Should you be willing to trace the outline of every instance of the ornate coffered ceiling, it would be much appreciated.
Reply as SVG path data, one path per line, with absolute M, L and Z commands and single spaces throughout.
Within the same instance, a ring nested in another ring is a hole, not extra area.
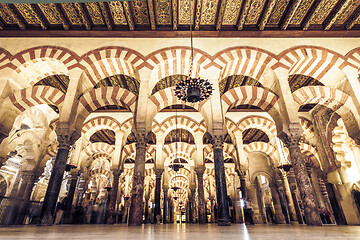
M 88 35 L 92 32 L 102 32 L 105 36 L 114 32 L 141 31 L 171 32 L 178 31 L 188 31 L 190 22 L 194 25 L 195 30 L 201 32 L 233 32 L 264 32 L 268 31 L 276 32 L 280 35 L 286 32 L 299 30 L 320 31 L 333 31 L 346 30 L 355 31 L 360 29 L 360 0 L 355 0 L 143 0 L 139 1 L 119 1 L 82 3 L 16 4 L 0 4 L 0 36 L 13 36 L 13 32 L 22 32 L 22 35 L 41 32 L 44 37 L 48 31 L 52 34 L 62 33 L 79 35 L 83 34 Z

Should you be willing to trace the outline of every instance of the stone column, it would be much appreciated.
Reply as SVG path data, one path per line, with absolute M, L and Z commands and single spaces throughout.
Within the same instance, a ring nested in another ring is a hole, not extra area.
M 290 222 L 289 212 L 288 207 L 288 203 L 285 194 L 285 190 L 282 178 L 282 174 L 280 171 L 279 173 L 275 175 L 276 180 L 276 184 L 278 192 L 279 199 L 281 206 L 283 214 L 285 218 L 286 223 L 289 224 Z
M 206 222 L 206 205 L 204 193 L 203 176 L 204 172 L 204 168 L 198 168 L 196 169 L 195 169 L 197 177 L 198 183 L 198 214 L 199 224 L 205 224 Z
M 294 205 L 294 203 L 291 192 L 290 187 L 288 180 L 287 175 L 284 171 L 282 174 L 284 187 L 285 191 L 285 195 L 287 202 L 288 206 L 287 204 L 289 215 L 290 221 L 293 222 L 297 222 L 297 217 Z
M 286 223 L 285 218 L 283 214 L 281 205 L 279 197 L 277 190 L 276 184 L 274 183 L 270 183 L 269 185 L 271 192 L 273 203 L 275 211 L 275 215 L 276 223 L 278 224 L 282 224 Z
M 231 224 L 229 213 L 229 209 L 227 197 L 227 187 L 226 180 L 224 163 L 223 154 L 223 142 L 224 140 L 222 135 L 214 135 L 212 141 L 214 156 L 215 179 L 216 185 L 216 191 L 218 207 L 218 226 L 230 226 Z
M 53 167 L 49 181 L 42 208 L 41 215 L 41 225 L 52 225 L 54 220 L 56 206 L 59 194 L 66 165 L 68 156 L 69 154 L 70 146 L 75 142 L 77 138 L 68 134 L 59 134 L 58 137 L 59 147 Z
M 107 223 L 110 224 L 114 224 L 115 222 L 117 213 L 116 212 L 117 199 L 119 182 L 119 178 L 122 172 L 122 170 L 116 169 L 117 170 L 113 170 L 113 180 L 112 189 L 110 192 L 110 201 L 108 211 L 108 216 Z
M 169 223 L 168 222 L 168 218 L 167 220 L 168 212 L 168 193 L 169 189 L 168 185 L 163 185 L 163 192 L 164 196 L 163 205 L 163 224 Z
M 262 224 L 263 222 L 262 216 L 259 207 L 258 198 L 257 183 L 257 179 L 252 185 L 251 183 L 251 187 L 248 192 L 248 198 L 250 198 L 251 205 L 253 212 L 253 220 L 255 224 Z
M 27 211 L 31 204 L 30 203 L 30 199 L 33 188 L 35 183 L 40 176 L 42 172 L 42 171 L 38 170 L 34 170 L 32 171 L 23 171 L 21 174 L 22 180 L 21 187 L 21 191 L 18 192 L 18 198 L 22 200 L 21 204 L 19 205 L 19 209 L 16 209 L 16 214 L 15 212 L 13 217 L 17 218 L 16 219 L 14 223 L 15 224 L 23 224 L 24 219 L 26 215 Z
M 195 219 L 194 213 L 195 207 L 194 205 L 195 201 L 195 192 L 196 190 L 194 184 L 191 184 L 190 187 L 189 205 L 189 223 L 195 223 L 194 219 Z
M 158 220 L 158 218 L 160 222 L 161 214 L 161 179 L 164 169 L 155 169 L 156 182 L 155 183 L 155 207 L 153 219 L 154 224 L 156 224 Z M 160 217 L 160 218 L 158 217 L 159 215 Z
M 144 183 L 145 165 L 146 155 L 147 137 L 145 133 L 140 133 L 142 134 L 136 133 L 136 157 L 134 167 L 133 185 L 131 194 L 132 194 L 131 198 L 131 202 L 129 214 L 129 219 L 128 226 L 140 226 L 143 221 L 143 203 Z
M 71 217 L 71 213 L 74 196 L 78 179 L 79 173 L 75 171 L 71 171 L 69 175 L 68 176 L 68 180 L 70 183 L 69 189 L 67 194 L 67 198 L 65 204 L 65 208 L 63 216 L 63 220 L 62 222 L 66 224 L 70 224 L 72 220 Z
M 293 201 L 294 208 L 296 213 L 297 220 L 299 224 L 304 224 L 303 219 L 303 217 L 300 209 L 299 202 L 297 194 L 297 187 L 296 182 L 293 171 L 291 171 L 287 173 L 288 180 L 290 188 L 291 194 Z
M 304 206 L 305 217 L 307 225 L 318 225 L 318 226 L 322 225 L 319 213 L 317 208 L 313 190 L 306 169 L 305 162 L 301 153 L 299 141 L 301 136 L 301 130 L 299 125 L 288 132 L 289 133 L 282 133 L 282 138 L 285 144 L 288 149 L 290 154 L 290 158 L 295 174 L 296 181 L 299 188 L 300 196 Z

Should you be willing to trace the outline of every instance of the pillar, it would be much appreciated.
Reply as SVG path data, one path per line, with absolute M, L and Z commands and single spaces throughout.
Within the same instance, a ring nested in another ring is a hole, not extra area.
M 129 214 L 129 219 L 128 226 L 141 226 L 143 219 L 143 204 L 144 182 L 145 166 L 146 154 L 147 138 L 145 133 L 136 133 L 136 155 L 134 167 L 133 185 L 131 195 L 131 202 Z
M 117 212 L 116 214 L 117 199 L 119 182 L 119 178 L 122 172 L 122 170 L 116 169 L 117 170 L 113 170 L 113 181 L 112 188 L 110 192 L 110 201 L 108 211 L 108 216 L 107 223 L 109 224 L 113 224 L 115 223 Z
M 169 189 L 168 185 L 163 185 L 163 193 L 164 197 L 163 204 L 163 224 L 169 223 L 168 222 L 168 193 Z
M 158 219 L 160 222 L 161 217 L 161 179 L 164 169 L 155 169 L 155 174 L 156 178 L 155 185 L 155 207 L 153 219 L 154 224 L 158 223 Z M 160 217 L 158 217 L 159 215 Z
M 70 146 L 75 142 L 77 138 L 72 136 L 69 134 L 59 134 L 57 139 L 59 143 L 59 147 L 53 167 L 49 181 L 42 208 L 41 215 L 41 225 L 52 225 L 54 220 L 56 206 L 59 194 L 66 165 L 68 156 L 69 154 Z
M 230 226 L 231 224 L 229 213 L 229 209 L 227 197 L 227 189 L 225 171 L 223 155 L 223 142 L 224 140 L 222 135 L 214 135 L 212 141 L 214 156 L 215 179 L 216 185 L 216 191 L 218 207 L 218 226 Z
M 282 224 L 286 223 L 284 215 L 282 211 L 281 203 L 279 197 L 276 185 L 275 183 L 270 183 L 269 185 L 271 192 L 273 203 L 275 211 L 275 215 L 276 223 L 278 224 Z
M 294 200 L 293 202 L 292 194 L 290 188 L 289 182 L 287 176 L 285 172 L 283 172 L 282 175 L 285 192 L 285 196 L 287 201 L 287 205 L 289 214 L 290 222 L 294 222 L 293 223 L 297 222 L 297 217 L 294 205 Z
M 300 196 L 304 206 L 305 217 L 307 225 L 322 225 L 319 213 L 317 208 L 313 190 L 307 172 L 304 160 L 300 150 L 300 146 L 299 142 L 301 135 L 301 130 L 300 126 L 296 126 L 287 133 L 282 132 L 282 138 L 285 144 L 289 151 L 290 158 L 294 171 L 297 184 L 299 188 Z
M 195 169 L 197 177 L 198 183 L 198 214 L 199 224 L 205 224 L 206 222 L 206 205 L 204 193 L 203 176 L 204 172 L 204 168 L 198 168 L 196 169 Z
M 258 199 L 258 193 L 257 180 L 255 180 L 254 183 L 252 183 L 250 188 L 248 192 L 248 198 L 250 198 L 251 205 L 253 212 L 253 222 L 256 224 L 262 224 L 263 222 L 262 215 L 260 211 Z
M 67 198 L 65 204 L 65 208 L 63 216 L 63 223 L 69 224 L 72 221 L 71 216 L 72 205 L 76 188 L 78 179 L 79 173 L 75 171 L 71 171 L 69 175 L 68 174 L 68 179 L 70 182 L 69 191 L 68 189 Z
M 280 174 L 276 174 L 276 184 L 278 192 L 279 199 L 281 206 L 283 214 L 285 218 L 286 223 L 289 224 L 290 222 L 289 211 L 288 206 L 288 202 L 285 195 L 285 190 L 282 178 L 282 173 L 278 173 Z
M 291 194 L 293 201 L 294 207 L 296 214 L 297 220 L 299 224 L 304 224 L 303 219 L 303 218 L 299 204 L 299 202 L 297 194 L 297 187 L 296 182 L 293 171 L 291 171 L 287 173 L 287 176 L 290 188 Z

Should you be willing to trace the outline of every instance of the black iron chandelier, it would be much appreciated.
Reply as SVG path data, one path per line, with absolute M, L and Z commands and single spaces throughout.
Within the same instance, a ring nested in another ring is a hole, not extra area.
M 176 85 L 175 90 L 175 94 L 178 99 L 182 101 L 193 103 L 199 102 L 204 100 L 208 98 L 212 93 L 213 89 L 212 88 L 212 84 L 207 80 L 200 78 L 201 77 L 196 78 L 192 78 L 191 76 L 193 64 L 193 44 L 192 29 L 192 25 L 190 24 L 191 47 L 191 58 L 190 69 L 189 74 L 186 80 L 182 80 Z

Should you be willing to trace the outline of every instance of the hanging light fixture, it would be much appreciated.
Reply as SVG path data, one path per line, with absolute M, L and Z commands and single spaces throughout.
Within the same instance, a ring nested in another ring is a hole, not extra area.
M 190 69 L 189 74 L 186 80 L 182 80 L 176 85 L 175 90 L 175 94 L 178 99 L 182 101 L 193 103 L 199 102 L 204 100 L 208 98 L 212 93 L 213 90 L 212 85 L 208 80 L 203 79 L 199 77 L 197 78 L 193 78 L 191 77 L 193 65 L 193 44 L 192 29 L 192 25 L 190 24 L 191 47 L 191 58 Z

